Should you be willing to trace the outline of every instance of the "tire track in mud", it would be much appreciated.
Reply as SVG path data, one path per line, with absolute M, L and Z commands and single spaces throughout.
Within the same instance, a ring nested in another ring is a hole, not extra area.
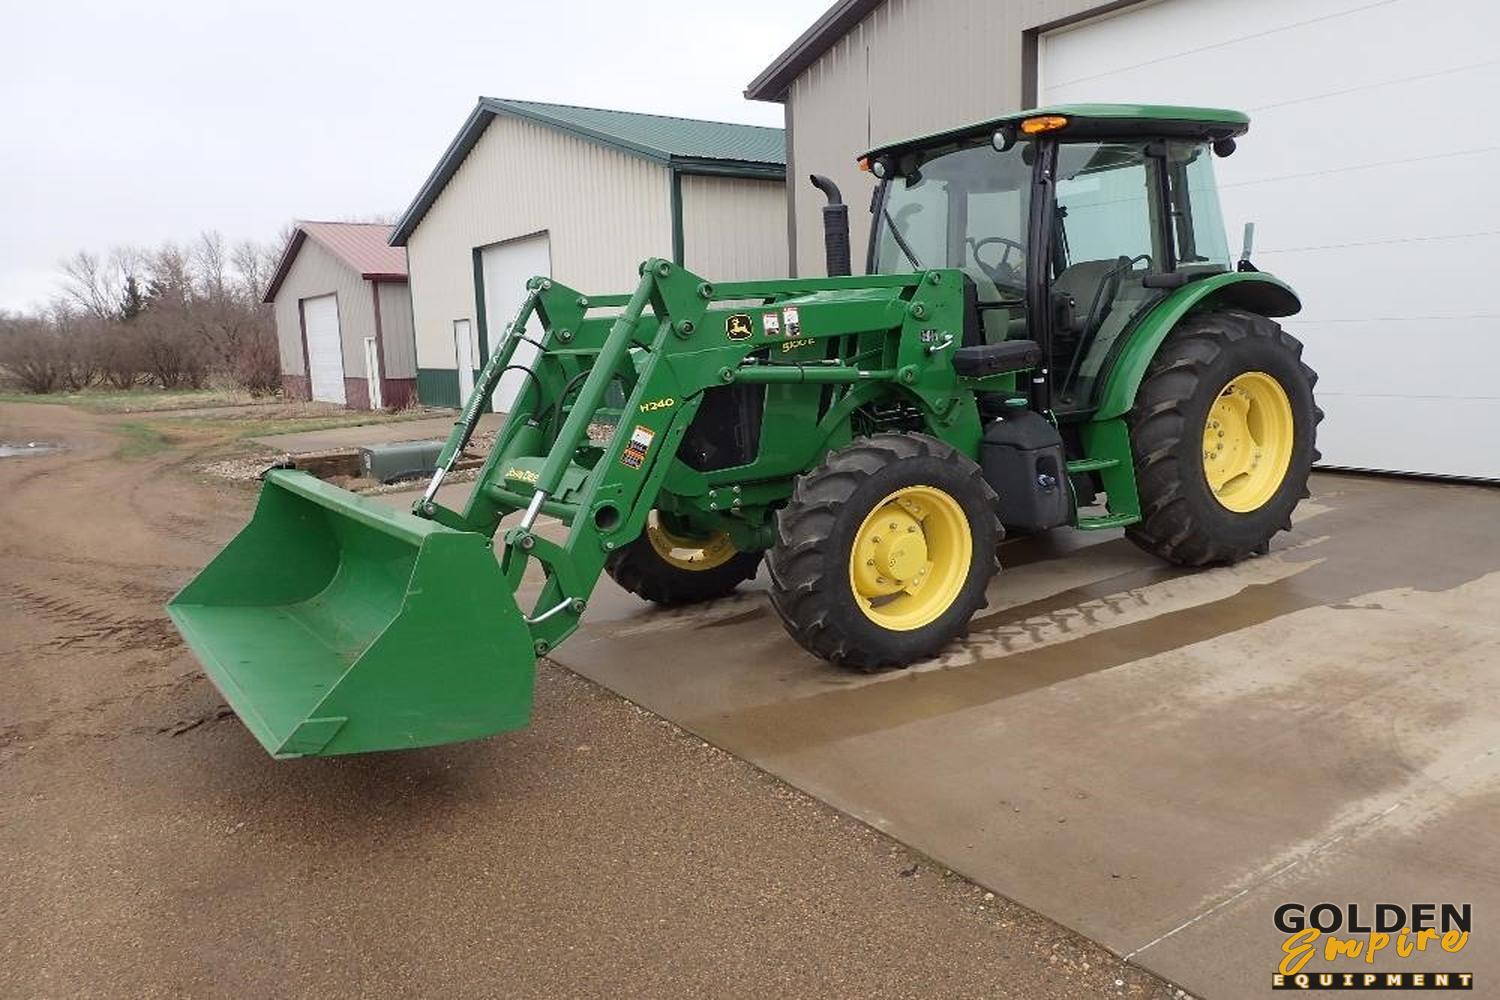
M 19 423 L 62 443 L 64 450 L 31 464 L 0 465 L 0 520 L 11 526 L 0 545 L 0 610 L 7 635 L 0 678 L 0 766 L 30 751 L 136 738 L 170 737 L 197 730 L 231 714 L 197 666 L 162 608 L 174 591 L 230 537 L 249 498 L 195 479 L 189 470 L 220 441 L 175 438 L 169 453 L 121 459 L 115 419 L 58 407 L 58 411 L 21 413 Z
M 206 725 L 234 717 L 234 710 L 216 697 L 216 704 L 202 712 L 168 716 L 170 721 L 98 728 L 79 728 L 79 723 L 104 716 L 112 709 L 127 705 L 137 705 L 158 695 L 177 695 L 209 682 L 201 673 L 191 673 L 170 680 L 143 686 L 131 692 L 102 698 L 88 704 L 54 712 L 47 715 L 0 726 L 0 767 L 10 758 L 4 751 L 24 743 L 29 750 L 40 744 L 95 742 L 108 742 L 131 736 L 176 737 Z M 59 728 L 66 723 L 73 723 L 69 728 Z
M 38 648 L 54 651 L 73 651 L 79 647 L 112 651 L 168 650 L 182 647 L 182 641 L 168 618 L 121 615 L 77 600 L 46 594 L 22 584 L 11 584 L 5 588 L 11 603 L 22 611 L 61 626 L 68 631 L 36 643 Z
M 162 607 L 177 591 L 170 585 L 144 582 L 133 578 L 140 570 L 136 567 L 132 567 L 129 575 L 116 579 L 103 579 L 97 574 L 93 576 L 71 573 L 64 575 L 54 575 L 48 578 L 48 583 L 68 588 L 71 593 L 86 592 L 111 601 L 117 601 L 122 598 L 136 599 L 153 608 Z M 89 568 L 97 570 L 102 564 L 89 564 Z M 58 566 L 49 566 L 45 568 L 56 573 Z
M 207 517 L 184 513 L 168 505 L 147 502 L 142 499 L 143 490 L 160 486 L 159 475 L 165 473 L 182 474 L 187 467 L 195 466 L 218 444 L 211 444 L 184 450 L 177 457 L 153 463 L 158 476 L 145 476 L 130 485 L 125 498 L 133 514 L 143 523 L 168 529 L 165 534 L 216 550 L 227 541 L 226 537 L 214 531 Z
M 109 496 L 124 500 L 127 510 L 117 513 L 165 538 L 218 550 L 231 534 L 214 530 L 211 513 L 197 514 L 180 511 L 171 495 L 148 499 L 146 495 L 157 490 L 170 495 L 176 480 L 222 442 L 216 440 L 185 447 L 178 441 L 170 455 L 127 461 L 116 456 L 118 442 L 106 420 L 72 412 L 70 417 L 83 421 L 75 435 L 62 432 L 63 450 L 32 468 L 9 474 L 6 495 L 0 498 L 0 511 L 8 513 L 13 509 L 18 523 L 36 519 L 34 514 L 25 512 L 28 506 L 25 494 L 38 489 L 49 490 L 57 479 L 85 482 L 100 475 L 97 469 L 115 467 L 124 475 L 103 472 L 112 487 Z M 182 566 L 148 562 L 126 563 L 94 558 L 81 559 L 59 552 L 26 545 L 35 540 L 22 537 L 0 549 L 5 554 L 90 566 L 101 565 L 129 572 L 182 571 Z

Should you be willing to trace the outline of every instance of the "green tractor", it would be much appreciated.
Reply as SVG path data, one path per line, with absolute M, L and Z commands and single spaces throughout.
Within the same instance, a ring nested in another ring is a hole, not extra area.
M 822 177 L 829 277 L 714 283 L 661 258 L 645 261 L 633 293 L 593 296 L 540 277 L 502 333 L 443 451 L 435 477 L 407 514 L 287 469 L 268 471 L 253 521 L 168 605 L 171 616 L 226 698 L 269 752 L 283 758 L 452 743 L 526 725 L 536 662 L 578 628 L 600 574 L 659 605 L 723 598 L 766 564 L 771 600 L 791 636 L 813 654 L 856 669 L 900 667 L 940 652 L 984 605 L 1003 532 L 1117 529 L 1150 553 L 1183 567 L 1227 563 L 1264 551 L 1306 493 L 1319 414 L 1300 345 L 1274 321 L 1301 307 L 1291 288 L 1228 252 L 1211 166 L 1249 128 L 1246 115 L 1220 109 L 1092 105 L 1040 109 L 880 148 L 861 160 L 877 180 L 866 276 L 850 276 L 846 206 Z M 502 374 L 519 367 L 525 382 L 461 511 L 440 505 L 437 492 Z M 517 596 L 534 562 L 546 580 L 524 609 Z M 527 367 L 512 362 L 523 338 L 541 349 Z

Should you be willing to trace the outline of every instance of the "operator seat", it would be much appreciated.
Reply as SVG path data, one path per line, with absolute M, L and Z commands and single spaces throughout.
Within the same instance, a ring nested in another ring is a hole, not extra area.
M 1130 269 L 1130 258 L 1120 257 L 1078 262 L 1067 267 L 1052 282 L 1053 298 L 1065 304 L 1058 306 L 1058 324 L 1055 332 L 1059 339 L 1071 340 L 1070 349 L 1081 338 L 1087 335 L 1091 325 L 1097 326 L 1108 312 L 1117 292 L 1120 280 Z

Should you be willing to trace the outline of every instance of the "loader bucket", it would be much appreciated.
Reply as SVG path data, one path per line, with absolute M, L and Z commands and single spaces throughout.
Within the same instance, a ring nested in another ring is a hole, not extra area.
M 278 469 L 267 476 L 252 521 L 167 605 L 170 616 L 216 686 L 257 739 L 275 758 L 341 754 L 432 745 L 471 739 L 524 726 L 530 715 L 535 659 L 530 633 L 484 534 L 459 531 L 360 498 L 300 472 Z

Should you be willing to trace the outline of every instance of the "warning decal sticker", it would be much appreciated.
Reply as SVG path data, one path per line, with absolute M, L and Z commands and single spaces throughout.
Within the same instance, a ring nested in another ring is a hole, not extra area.
M 624 450 L 621 455 L 621 463 L 632 469 L 640 469 L 654 440 L 655 432 L 643 425 L 636 425 Z

